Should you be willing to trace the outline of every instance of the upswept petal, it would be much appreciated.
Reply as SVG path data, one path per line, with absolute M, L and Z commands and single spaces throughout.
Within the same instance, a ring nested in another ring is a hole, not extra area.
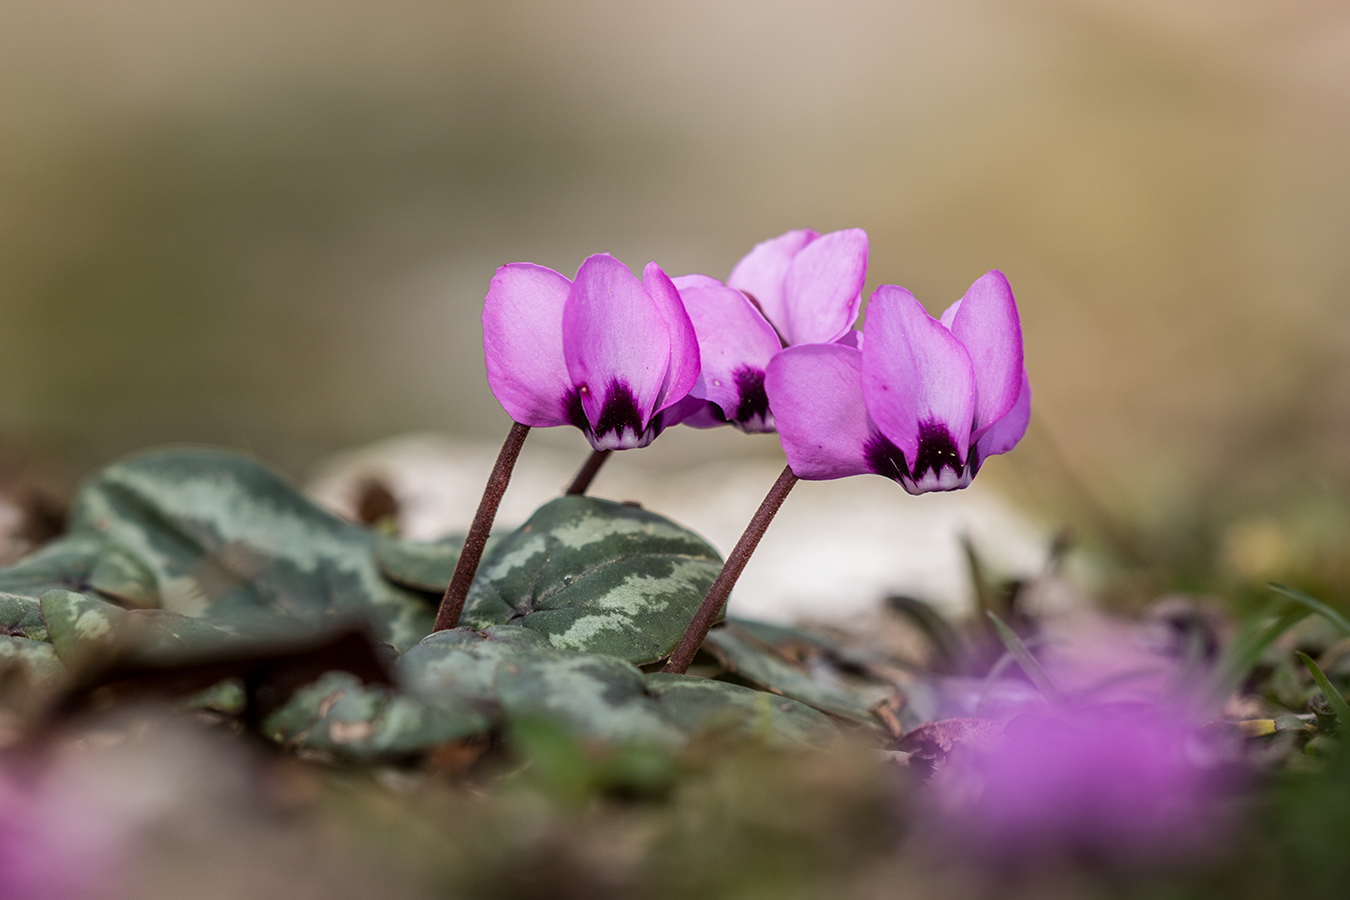
M 681 299 L 680 291 L 654 261 L 648 263 L 643 272 L 643 285 L 665 322 L 670 338 L 670 358 L 663 392 L 656 405 L 658 410 L 674 405 L 687 396 L 700 374 L 700 345 L 695 329 Z
M 550 427 L 569 423 L 563 403 L 572 386 L 564 356 L 562 334 L 563 313 L 572 283 L 557 271 L 529 263 L 514 263 L 498 268 L 487 291 L 482 317 L 483 337 L 487 377 L 492 393 L 515 422 L 535 427 Z
M 595 254 L 582 263 L 563 310 L 562 327 L 564 357 L 571 384 L 580 396 L 582 411 L 597 434 L 628 425 L 640 432 L 651 418 L 666 379 L 671 342 L 664 316 L 642 285 L 622 263 L 607 254 Z
M 778 328 L 786 320 L 784 286 L 790 264 L 795 256 L 809 244 L 819 238 L 819 234 L 810 228 L 788 232 L 759 243 L 736 264 L 726 282 L 728 286 L 748 293 L 769 321 Z
M 865 324 L 865 340 L 862 351 L 862 388 L 868 411 L 881 432 L 903 452 L 907 463 L 917 478 L 929 464 L 965 466 L 975 401 L 974 377 L 969 356 L 960 340 L 932 317 L 906 289 L 889 285 L 878 288 L 872 295 Z
M 992 270 L 975 282 L 958 303 L 959 307 L 952 317 L 950 329 L 966 348 L 974 371 L 976 391 L 972 440 L 979 440 L 989 428 L 1007 414 L 1017 400 L 1022 383 L 1023 365 L 1023 348 L 1019 317 L 1012 292 L 1004 275 L 997 270 Z
M 864 230 L 855 228 L 825 234 L 799 251 L 791 261 L 784 282 L 782 314 L 769 313 L 769 317 L 779 329 L 788 345 L 835 342 L 849 330 L 858 316 L 868 257 L 868 239 Z
M 865 451 L 873 433 L 863 401 L 861 385 L 862 355 L 860 351 L 836 344 L 809 344 L 782 350 L 768 365 L 766 385 L 781 444 L 793 473 L 807 480 L 825 480 L 873 472 Z
M 1030 412 L 1031 391 L 1027 374 L 1024 368 L 1021 378 L 1021 387 L 1015 404 L 1007 414 L 992 425 L 978 441 L 975 449 L 977 460 L 981 462 L 990 456 L 1005 453 L 1012 449 L 1024 435 L 1029 422 Z
M 702 376 L 692 393 L 716 404 L 727 419 L 755 430 L 771 427 L 763 387 L 764 372 L 769 362 L 781 349 L 780 338 L 763 316 L 741 292 L 714 281 L 689 281 L 677 279 L 684 305 L 697 335 L 702 365 Z

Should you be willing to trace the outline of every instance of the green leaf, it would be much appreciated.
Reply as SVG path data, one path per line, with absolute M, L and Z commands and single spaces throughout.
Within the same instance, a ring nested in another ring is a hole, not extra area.
M 65 669 L 51 644 L 22 637 L 0 636 L 0 674 L 13 667 L 21 670 L 30 684 L 53 684 L 64 677 Z
M 1208 679 L 1196 696 L 1199 712 L 1204 713 L 1219 708 L 1232 693 L 1238 689 L 1269 646 L 1290 628 L 1308 616 L 1312 610 L 1308 608 L 1298 608 L 1285 611 L 1272 621 L 1266 622 L 1270 614 L 1254 617 L 1246 622 L 1231 643 L 1225 648 Z
M 181 659 L 213 650 L 237 639 L 235 633 L 220 628 L 205 620 L 160 610 L 125 610 L 92 596 L 63 590 L 52 590 L 43 595 L 40 608 L 56 653 L 66 665 L 75 667 L 115 651 L 126 651 L 147 659 L 168 656 Z
M 477 705 L 481 709 L 500 710 L 496 694 L 497 667 L 503 661 L 541 654 L 552 655 L 553 651 L 546 637 L 538 632 L 515 625 L 491 627 L 480 632 L 463 626 L 433 633 L 400 657 L 395 668 L 396 679 L 410 692 L 431 704 L 464 703 Z
M 381 536 L 375 550 L 375 561 L 382 575 L 399 585 L 415 590 L 431 593 L 443 593 L 448 586 L 465 539 L 464 535 L 454 535 L 435 542 L 415 542 L 388 536 Z
M 1350 728 L 1350 706 L 1342 695 L 1332 684 L 1314 660 L 1305 653 L 1296 651 L 1298 657 L 1308 669 L 1331 708 L 1335 712 L 1340 728 L 1345 729 Z
M 81 666 L 95 658 L 110 653 L 116 645 L 116 631 L 127 615 L 127 611 L 105 601 L 79 593 L 59 589 L 46 592 L 41 599 L 41 612 L 57 656 L 68 666 L 73 668 Z
M 107 468 L 81 492 L 72 520 L 71 535 L 85 554 L 82 589 L 96 589 L 140 605 L 149 603 L 177 613 L 231 623 L 266 620 L 316 625 L 342 619 L 362 619 L 370 624 L 378 638 L 405 649 L 430 630 L 432 610 L 424 598 L 388 583 L 379 573 L 374 558 L 378 536 L 318 508 L 280 477 L 248 457 L 215 449 L 177 449 L 150 453 Z M 69 582 L 76 567 L 68 560 L 59 574 Z M 6 573 L 0 571 L 0 590 L 6 588 Z
M 751 738 L 773 746 L 817 746 L 838 735 L 838 730 L 827 716 L 796 700 L 724 682 L 684 675 L 654 673 L 646 676 L 647 689 L 658 699 L 663 715 L 686 733 L 692 735 L 715 733 L 735 738 Z
M 871 702 L 881 699 L 881 694 L 874 698 L 842 685 L 829 685 L 819 682 L 779 653 L 770 645 L 759 640 L 738 622 L 729 622 L 725 627 L 715 628 L 709 632 L 704 644 L 726 668 L 742 678 L 777 694 L 792 698 L 824 712 L 863 724 L 876 725 L 877 721 L 870 711 Z
M 42 619 L 39 603 L 33 599 L 12 594 L 0 593 L 0 636 L 19 637 L 37 641 L 48 641 L 48 634 L 45 623 Z
M 63 589 L 80 592 L 89 590 L 91 575 L 100 557 L 107 548 L 106 542 L 95 536 L 68 536 L 44 546 L 35 552 L 11 565 L 0 569 L 0 591 L 37 601 L 48 590 Z
M 697 535 L 656 514 L 632 506 L 581 496 L 563 496 L 543 506 L 519 529 L 506 537 L 485 557 L 468 597 L 462 623 L 476 628 L 512 623 L 544 633 L 555 648 L 605 654 L 636 663 L 655 662 L 671 653 L 722 565 L 717 552 Z
M 1268 585 L 1275 591 L 1281 594 L 1310 611 L 1320 615 L 1337 628 L 1346 636 L 1350 636 L 1350 620 L 1337 611 L 1326 604 L 1302 592 L 1277 583 L 1272 583 Z
M 426 703 L 387 687 L 362 685 L 356 676 L 343 672 L 329 672 L 315 683 L 296 692 L 286 704 L 267 718 L 262 727 L 265 735 L 287 745 L 332 752 L 337 755 L 359 759 L 409 755 L 487 730 L 491 723 L 485 715 L 466 708 L 457 711 Z
M 496 684 L 499 698 L 510 720 L 540 719 L 557 723 L 582 739 L 615 744 L 637 743 L 676 748 L 683 744 L 686 736 L 671 722 L 667 720 L 653 695 L 648 692 L 642 672 L 628 662 L 606 655 L 551 652 L 547 655 L 534 654 L 500 664 Z

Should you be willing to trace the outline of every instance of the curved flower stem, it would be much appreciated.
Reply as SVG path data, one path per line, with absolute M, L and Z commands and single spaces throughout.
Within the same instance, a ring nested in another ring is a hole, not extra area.
M 565 492 L 566 495 L 584 495 L 588 489 L 593 479 L 613 452 L 613 450 L 608 449 L 604 450 L 594 450 L 585 463 L 577 473 L 574 479 Z
M 664 669 L 665 673 L 684 674 L 688 668 L 749 559 L 772 520 L 798 479 L 789 467 L 785 468 L 768 493 L 730 554 Z
M 457 626 L 471 584 L 475 575 L 502 497 L 509 483 L 512 471 L 524 442 L 531 427 L 514 422 L 488 480 L 474 519 L 450 581 L 437 613 L 433 631 L 450 629 Z

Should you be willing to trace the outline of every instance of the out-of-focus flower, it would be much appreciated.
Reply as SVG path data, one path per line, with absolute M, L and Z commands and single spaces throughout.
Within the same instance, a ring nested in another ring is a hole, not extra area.
M 965 743 L 952 752 L 929 783 L 949 849 L 1008 864 L 1033 866 L 1062 859 L 1085 859 L 1107 862 L 1139 862 L 1184 856 L 1211 846 L 1219 837 L 1234 784 L 1218 734 L 1203 731 L 1166 708 L 1152 703 L 1093 707 L 1071 714 L 1031 713 L 1008 721 L 1001 739 Z
M 700 362 L 696 334 L 673 283 L 654 262 L 647 265 L 639 282 L 622 263 L 605 253 L 584 260 L 573 282 L 552 269 L 528 263 L 515 263 L 498 268 L 487 293 L 482 318 L 487 375 L 493 393 L 510 416 L 519 423 L 540 428 L 570 424 L 581 429 L 596 450 L 629 449 L 649 445 L 668 423 L 664 411 L 684 398 L 698 377 Z
M 851 329 L 859 310 L 868 254 L 868 236 L 859 228 L 821 235 L 810 229 L 789 232 L 758 244 L 735 266 L 726 284 L 705 275 L 684 275 L 674 279 L 696 331 L 701 354 L 701 373 L 680 411 L 683 423 L 705 428 L 729 423 L 747 432 L 773 432 L 774 419 L 764 387 L 765 372 L 770 360 L 784 347 L 812 343 L 830 343 L 855 337 Z
M 0 772 L 0 897 L 4 900 L 73 900 L 114 895 L 109 886 L 127 850 L 129 828 L 97 802 L 48 779 L 35 784 L 21 782 L 8 773 Z
M 881 286 L 871 296 L 861 350 L 840 344 L 813 344 L 785 349 L 774 357 L 767 369 L 766 387 L 788 463 L 799 478 L 819 480 L 873 472 L 894 479 L 912 494 L 966 488 L 986 458 L 1009 451 L 1024 435 L 1030 412 L 1030 387 L 1024 368 L 1020 324 L 1012 292 L 1002 273 L 993 270 L 982 277 L 938 319 L 932 318 L 909 292 L 897 286 Z

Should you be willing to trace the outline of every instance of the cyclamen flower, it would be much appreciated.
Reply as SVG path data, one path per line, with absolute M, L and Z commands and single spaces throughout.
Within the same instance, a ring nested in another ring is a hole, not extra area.
M 1065 858 L 1134 863 L 1163 858 L 1187 857 L 1219 842 L 1238 780 L 1223 733 L 1204 731 L 1165 708 L 1151 703 L 1094 707 L 1071 715 L 1029 714 L 1009 721 L 1002 737 L 986 742 L 962 742 L 940 766 L 930 785 L 940 818 L 939 840 L 954 852 L 972 853 L 1000 864 L 1035 866 Z
M 874 472 L 899 482 L 910 494 L 966 488 L 986 458 L 1009 451 L 1022 438 L 1030 416 L 1030 388 L 1023 365 L 1022 337 L 1014 299 L 1005 277 L 995 269 L 979 279 L 936 320 L 902 287 L 882 286 L 871 295 L 861 350 L 839 344 L 815 344 L 788 348 L 775 356 L 767 368 L 766 389 L 791 472 L 804 479 L 821 480 Z
M 673 283 L 653 261 L 646 266 L 640 282 L 622 263 L 605 253 L 586 258 L 573 281 L 551 269 L 526 262 L 499 267 L 489 286 L 482 317 L 487 375 L 492 392 L 510 416 L 521 425 L 547 427 L 571 424 L 581 429 L 596 450 L 630 449 L 648 446 L 667 424 L 665 411 L 685 397 L 699 376 L 700 356 L 694 328 Z
M 821 235 L 810 229 L 789 232 L 758 244 L 735 266 L 726 284 L 704 275 L 688 275 L 674 279 L 697 334 L 702 362 L 700 375 L 680 413 L 683 422 L 700 428 L 730 423 L 747 432 L 773 432 L 775 420 L 763 385 L 769 361 L 786 346 L 847 340 L 859 310 L 868 254 L 867 234 L 858 228 Z

